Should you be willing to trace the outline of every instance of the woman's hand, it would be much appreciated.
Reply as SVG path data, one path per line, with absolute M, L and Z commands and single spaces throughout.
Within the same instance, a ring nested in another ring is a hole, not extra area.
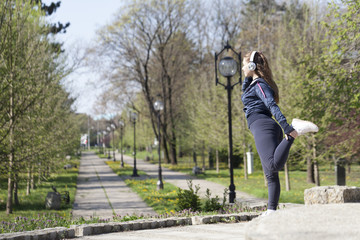
M 292 133 L 291 131 L 289 135 L 295 139 L 298 137 L 298 132 L 295 130 L 292 131 Z

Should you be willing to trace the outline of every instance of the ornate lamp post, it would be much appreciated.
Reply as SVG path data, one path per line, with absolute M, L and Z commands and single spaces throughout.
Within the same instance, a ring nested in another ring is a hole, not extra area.
M 121 147 L 120 145 L 121 151 L 121 165 L 122 169 L 124 167 L 123 154 L 123 130 L 125 125 L 123 121 L 121 120 L 119 120 L 120 134 L 120 143 Z
M 160 117 L 160 112 L 164 109 L 163 102 L 159 100 L 154 103 L 154 108 L 156 112 L 157 110 L 158 126 L 158 150 L 159 162 L 158 177 L 157 188 L 158 190 L 163 189 L 162 173 L 161 164 L 161 152 L 160 150 L 161 146 L 161 142 Z
M 227 91 L 228 103 L 228 120 L 229 142 L 229 151 L 230 173 L 229 199 L 229 203 L 234 203 L 236 196 L 234 181 L 233 172 L 233 154 L 232 131 L 232 125 L 231 96 L 231 92 L 234 86 L 241 83 L 241 71 L 239 71 L 240 74 L 239 81 L 232 85 L 231 82 L 231 78 L 236 74 L 238 69 L 241 69 L 241 53 L 238 53 L 227 43 L 222 50 L 221 50 L 219 54 L 215 53 L 215 67 L 216 85 L 220 85 L 224 87 Z M 238 58 L 238 62 L 229 56 L 223 57 L 220 61 L 218 65 L 217 64 L 218 57 L 225 51 L 223 50 L 227 50 L 227 53 L 230 49 Z M 227 78 L 227 84 L 222 84 L 219 80 L 217 74 L 217 70 L 218 68 L 221 75 Z
M 111 125 L 112 135 L 113 149 L 113 159 L 114 163 L 116 161 L 115 154 L 115 142 L 114 133 L 116 128 L 115 124 L 111 124 L 110 127 Z
M 139 175 L 137 174 L 136 161 L 136 122 L 138 117 L 136 112 L 132 111 L 131 113 L 130 111 L 130 121 L 133 123 L 134 127 L 134 164 L 132 177 L 138 177 Z

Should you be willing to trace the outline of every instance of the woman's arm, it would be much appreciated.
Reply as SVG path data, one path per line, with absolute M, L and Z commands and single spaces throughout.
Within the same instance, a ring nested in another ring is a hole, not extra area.
M 285 134 L 289 134 L 293 132 L 294 128 L 288 124 L 286 119 L 284 115 L 283 115 L 274 98 L 274 93 L 270 86 L 262 81 L 258 81 L 256 84 L 255 89 L 256 95 L 262 100 L 265 105 L 270 111 L 275 118 L 283 129 L 285 133 Z
M 249 86 L 253 79 L 252 77 L 245 77 L 244 81 L 242 85 L 242 91 L 245 91 L 248 86 Z

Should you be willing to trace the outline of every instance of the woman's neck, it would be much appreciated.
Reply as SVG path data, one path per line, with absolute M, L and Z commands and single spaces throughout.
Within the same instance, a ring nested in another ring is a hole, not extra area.
M 252 77 L 254 80 L 258 78 L 261 78 L 256 74 L 254 73 Z

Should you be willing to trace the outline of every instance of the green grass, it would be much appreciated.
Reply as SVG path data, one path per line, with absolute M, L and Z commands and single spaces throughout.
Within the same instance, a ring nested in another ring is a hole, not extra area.
M 76 190 L 76 184 L 78 172 L 78 168 L 73 168 L 66 170 L 60 168 L 47 179 L 47 181 L 43 180 L 41 184 L 35 184 L 36 188 L 32 190 L 30 195 L 26 196 L 26 184 L 25 180 L 19 181 L 19 190 L 18 194 L 20 205 L 18 206 L 13 205 L 13 214 L 6 215 L 7 184 L 7 179 L 3 175 L 1 179 L 0 196 L 0 219 L 3 221 L 13 221 L 17 217 L 35 218 L 39 215 L 54 213 L 64 218 L 69 219 L 71 218 L 72 205 L 74 201 Z M 62 203 L 61 210 L 47 210 L 45 207 L 45 200 L 47 193 L 53 191 L 51 186 L 55 186 L 58 192 L 69 191 L 70 197 L 70 204 Z M 63 165 L 68 163 L 79 166 L 79 160 L 75 159 L 65 163 Z M 37 179 L 35 179 L 35 183 L 37 183 Z M 20 177 L 25 177 L 21 175 Z
M 285 191 L 285 179 L 284 172 L 280 170 L 279 175 L 282 192 L 281 190 L 280 202 L 293 203 L 304 203 L 304 190 L 315 186 L 315 184 L 307 183 L 306 179 L 307 175 L 306 171 L 290 171 L 289 175 L 290 177 L 290 191 Z M 267 188 L 264 183 L 264 179 L 262 171 L 258 170 L 253 173 L 248 175 L 248 179 L 244 180 L 244 172 L 243 168 L 234 169 L 234 183 L 236 187 L 236 190 L 242 191 L 250 194 L 256 197 L 267 199 L 268 195 Z M 221 163 L 219 174 L 213 169 L 208 171 L 208 162 L 206 157 L 206 169 L 205 174 L 198 175 L 197 177 L 218 183 L 228 187 L 230 183 L 230 178 L 229 171 L 227 168 L 226 163 Z M 335 174 L 333 165 L 329 167 L 329 165 L 322 165 L 320 168 L 320 182 L 321 186 L 335 185 Z M 192 167 L 195 166 L 190 157 L 185 157 L 183 158 L 178 158 L 178 165 L 163 164 L 163 166 L 176 171 L 180 171 L 192 175 Z M 353 164 L 351 168 L 351 172 L 346 174 L 346 186 L 355 186 L 360 187 L 360 165 Z M 198 157 L 198 166 L 202 167 L 201 157 Z M 157 155 L 155 152 L 153 163 L 157 164 Z M 151 154 L 150 153 L 142 152 L 143 157 Z
M 138 174 L 143 177 L 140 179 L 130 178 L 133 168 L 125 164 L 124 168 L 121 168 L 119 162 L 107 161 L 106 163 L 110 166 L 115 173 L 124 178 L 125 182 L 134 192 L 138 193 L 141 198 L 151 207 L 159 214 L 174 213 L 176 209 L 177 193 L 177 187 L 171 184 L 164 182 L 164 190 L 157 190 L 157 179 L 153 179 L 147 178 L 145 173 L 141 171 L 138 171 Z
M 178 190 L 179 188 L 169 183 L 164 182 L 164 189 L 160 190 L 157 190 L 157 179 L 148 178 L 145 174 L 139 174 L 142 178 L 132 178 L 128 176 L 132 173 L 132 168 L 126 164 L 124 168 L 120 168 L 119 164 L 112 161 L 105 162 L 112 168 L 115 173 L 116 173 L 124 179 L 126 184 L 135 192 L 151 207 L 159 214 L 158 218 L 175 217 L 173 216 L 180 217 L 202 215 L 216 214 L 221 213 L 235 213 L 242 212 L 250 210 L 237 205 L 225 206 L 222 210 L 208 212 L 202 211 L 197 211 L 195 212 L 190 209 L 181 211 L 179 211 L 178 202 Z M 211 199 L 203 198 L 205 199 L 200 199 L 202 207 L 204 206 L 206 201 Z
M 109 160 L 110 161 L 106 161 L 106 164 L 110 166 L 110 167 L 116 174 L 124 179 L 131 178 L 131 176 L 133 173 L 133 167 L 126 164 L 124 164 L 124 168 L 122 168 L 120 167 L 120 163 L 119 161 L 115 161 Z M 146 176 L 146 173 L 140 170 L 137 170 L 138 175 L 141 176 Z
M 285 176 L 282 170 L 279 174 L 280 182 L 282 189 L 280 198 L 280 202 L 300 203 L 304 203 L 304 190 L 315 186 L 315 184 L 307 183 L 306 179 L 307 175 L 306 171 L 290 171 L 290 191 L 285 191 Z M 234 169 L 234 182 L 236 189 L 253 195 L 260 198 L 268 198 L 267 189 L 265 185 L 263 175 L 261 171 L 256 171 L 252 174 L 249 174 L 246 181 L 244 177 L 244 173 L 242 169 Z M 223 169 L 218 173 L 214 170 L 206 170 L 205 174 L 197 175 L 201 178 L 228 186 L 230 182 L 229 179 L 229 171 Z M 347 174 L 346 181 L 348 186 L 355 186 L 360 187 L 360 166 L 353 166 L 350 174 Z M 322 170 L 320 173 L 320 183 L 322 186 L 335 185 L 335 175 L 334 171 L 326 170 Z
M 150 179 L 142 180 L 128 179 L 125 180 L 126 184 L 136 192 L 137 192 L 142 199 L 159 214 L 168 214 L 175 213 L 176 209 L 177 197 L 177 187 L 171 184 L 164 182 L 164 189 L 160 190 L 157 190 L 157 179 Z

